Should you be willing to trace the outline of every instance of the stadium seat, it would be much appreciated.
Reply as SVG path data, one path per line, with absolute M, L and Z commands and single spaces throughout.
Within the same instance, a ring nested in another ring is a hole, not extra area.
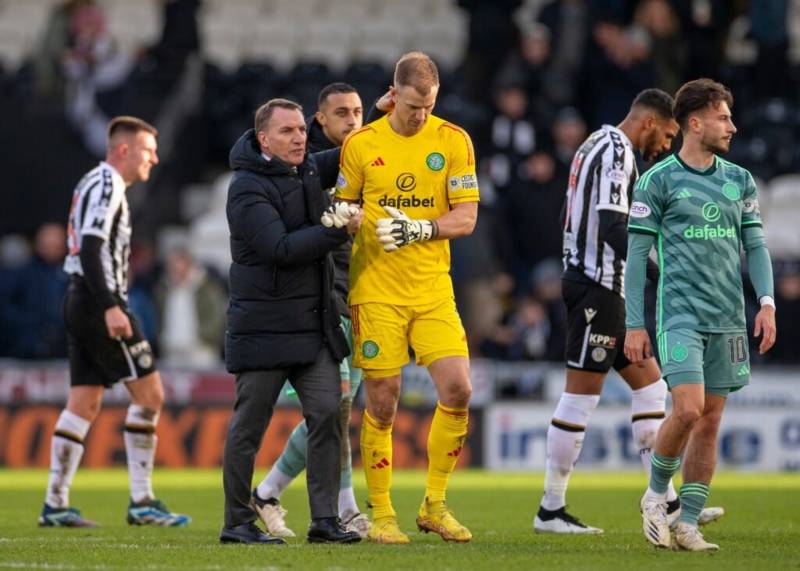
M 198 23 L 201 40 L 201 49 L 204 56 L 208 61 L 228 71 L 233 71 L 238 65 L 241 55 L 239 36 L 241 30 L 231 21 L 219 16 L 224 12 L 217 12 L 211 5 L 202 12 Z
M 281 16 L 268 15 L 255 22 L 251 37 L 243 44 L 241 53 L 243 58 L 249 61 L 260 61 L 269 62 L 282 72 L 287 72 L 295 64 L 298 57 L 298 47 L 299 39 L 296 28 Z
M 410 24 L 415 25 L 430 18 L 437 3 L 446 4 L 451 0 L 436 0 L 432 2 L 429 0 L 404 0 L 401 2 L 378 2 L 378 13 L 381 20 L 392 22 L 406 22 Z
M 0 2 L 0 59 L 8 69 L 17 69 L 31 52 L 38 41 L 46 26 L 53 3 L 48 0 L 40 2 L 14 0 L 6 2 Z
M 374 18 L 379 8 L 373 0 L 349 0 L 345 2 L 322 2 L 318 7 L 317 15 L 319 19 L 331 22 L 335 22 L 340 25 L 351 27 L 362 25 L 364 21 Z
M 254 109 L 270 98 L 275 97 L 284 90 L 285 78 L 269 63 L 261 61 L 258 62 L 244 62 L 234 74 L 232 88 L 244 98 L 248 109 Z
M 303 107 L 305 112 L 308 113 L 316 108 L 317 96 L 322 87 L 336 80 L 325 63 L 318 61 L 300 61 L 290 72 L 287 77 L 286 91 L 289 98 L 298 101 Z
M 392 82 L 392 72 L 378 62 L 374 61 L 353 61 L 344 73 L 344 81 L 352 85 L 359 91 L 364 107 L 364 113 L 366 114 L 374 101 L 384 93 Z
M 789 2 L 787 9 L 788 13 L 787 22 L 787 30 L 789 38 L 789 51 L 788 55 L 789 63 L 794 64 L 800 63 L 800 3 L 796 2 Z
M 299 58 L 303 60 L 318 61 L 325 63 L 331 70 L 338 71 L 343 70 L 351 59 L 354 35 L 357 31 L 354 27 L 341 22 L 322 22 L 309 23 L 305 29 L 298 51 Z
M 420 23 L 414 27 L 414 34 L 412 38 L 412 44 L 414 48 L 424 51 L 433 57 L 437 64 L 448 69 L 453 69 L 460 64 L 464 56 L 466 47 L 466 31 L 465 16 L 459 12 L 453 12 L 446 17 Z
M 153 0 L 139 0 L 135 2 L 113 2 L 106 6 L 106 14 L 108 21 L 108 28 L 111 35 L 118 43 L 119 47 L 126 52 L 155 43 L 158 39 L 163 25 L 162 19 L 163 15 L 160 2 Z
M 353 54 L 356 59 L 364 61 L 377 61 L 387 68 L 392 68 L 401 54 L 411 49 L 410 40 L 411 32 L 410 28 L 403 26 L 396 26 L 386 21 L 370 21 L 370 23 L 364 26 L 356 40 Z
M 324 9 L 319 7 L 326 2 L 317 0 L 268 0 L 268 11 L 274 17 L 288 17 L 294 22 L 296 27 L 300 22 L 305 23 L 317 17 L 317 14 Z

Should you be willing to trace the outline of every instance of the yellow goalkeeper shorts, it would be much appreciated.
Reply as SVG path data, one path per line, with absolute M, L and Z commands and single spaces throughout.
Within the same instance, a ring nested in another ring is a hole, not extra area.
M 365 378 L 378 378 L 398 375 L 402 367 L 409 362 L 409 344 L 414 351 L 417 363 L 426 366 L 440 358 L 454 356 L 469 357 L 466 335 L 453 298 L 446 298 L 428 304 L 407 306 L 378 303 L 365 303 L 352 306 L 354 365 L 363 369 Z

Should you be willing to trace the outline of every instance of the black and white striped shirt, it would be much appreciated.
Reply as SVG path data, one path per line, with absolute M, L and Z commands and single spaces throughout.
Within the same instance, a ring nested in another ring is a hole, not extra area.
M 84 276 L 80 258 L 80 253 L 83 237 L 89 235 L 98 237 L 104 241 L 100 254 L 105 282 L 109 291 L 127 302 L 128 278 L 128 268 L 130 249 L 131 229 L 125 182 L 117 170 L 103 160 L 99 165 L 84 176 L 74 190 L 68 224 L 68 247 L 69 251 L 64 264 L 64 270 L 69 274 Z
M 624 297 L 624 276 L 625 260 L 599 236 L 599 210 L 609 210 L 628 215 L 630 198 L 638 175 L 633 146 L 625 134 L 614 126 L 603 125 L 601 129 L 591 134 L 578 150 L 572 162 L 566 196 L 566 216 L 563 236 L 564 268 L 565 274 L 580 274 Z

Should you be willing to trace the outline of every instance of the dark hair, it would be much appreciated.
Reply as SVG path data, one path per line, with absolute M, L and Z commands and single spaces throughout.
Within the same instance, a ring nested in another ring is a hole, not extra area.
M 637 95 L 632 104 L 632 107 L 645 107 L 654 111 L 663 119 L 669 119 L 673 118 L 673 106 L 674 102 L 672 97 L 664 91 L 656 88 L 650 88 L 642 91 Z
M 292 110 L 299 110 L 302 114 L 302 106 L 295 102 L 287 99 L 279 98 L 275 98 L 269 100 L 260 106 L 255 113 L 254 122 L 254 127 L 256 132 L 267 130 L 268 124 L 275 109 L 280 108 Z
M 729 89 L 720 83 L 708 78 L 700 78 L 686 83 L 677 90 L 673 107 L 673 115 L 683 131 L 687 127 L 689 115 L 703 109 L 710 105 L 716 107 L 722 102 L 727 103 L 729 108 L 733 108 L 733 97 Z
M 118 132 L 135 134 L 141 131 L 145 131 L 155 136 L 159 135 L 157 129 L 147 122 L 139 118 L 132 116 L 116 116 L 109 121 L 107 132 L 108 140 Z
M 357 93 L 357 90 L 352 85 L 342 82 L 334 82 L 323 87 L 318 96 L 317 105 L 319 109 L 331 94 L 336 94 Z
M 404 54 L 396 64 L 394 76 L 394 83 L 395 87 L 404 86 L 412 86 L 422 95 L 428 95 L 433 87 L 439 85 L 439 81 L 438 68 L 431 58 L 423 52 L 416 51 Z

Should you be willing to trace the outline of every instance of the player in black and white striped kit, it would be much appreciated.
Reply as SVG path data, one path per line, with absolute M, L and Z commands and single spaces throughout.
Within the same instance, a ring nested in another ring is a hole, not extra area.
M 577 151 L 572 163 L 567 191 L 564 231 L 564 272 L 562 276 L 562 294 L 567 308 L 568 326 L 566 349 L 566 385 L 555 411 L 547 435 L 547 459 L 544 492 L 533 528 L 538 533 L 578 534 L 601 534 L 602 529 L 585 525 L 566 511 L 566 492 L 569 479 L 580 452 L 588 419 L 598 404 L 605 376 L 612 365 L 632 389 L 632 430 L 635 443 L 648 475 L 650 468 L 650 448 L 665 414 L 666 387 L 655 359 L 650 357 L 642 366 L 633 366 L 624 356 L 625 317 L 623 284 L 627 242 L 627 226 L 630 197 L 638 175 L 634 153 L 637 149 L 647 162 L 669 149 L 679 128 L 672 115 L 672 97 L 659 89 L 647 89 L 636 97 L 626 118 L 617 126 L 606 125 L 590 135 Z M 672 518 L 676 519 L 680 503 L 671 487 Z
M 188 516 L 172 513 L 153 494 L 151 479 L 156 443 L 155 430 L 163 400 L 163 389 L 150 346 L 137 320 L 128 310 L 127 297 L 131 226 L 126 190 L 133 183 L 148 180 L 151 168 L 158 163 L 156 129 L 139 118 L 122 116 L 109 121 L 107 158 L 83 177 L 74 191 L 68 225 L 68 255 L 63 268 L 72 278 L 64 302 L 64 314 L 68 335 L 71 385 L 67 405 L 58 418 L 51 443 L 51 467 L 44 506 L 38 521 L 42 527 L 92 527 L 98 524 L 82 517 L 78 510 L 69 506 L 69 488 L 83 454 L 83 441 L 101 406 L 104 389 L 122 381 L 132 396 L 126 419 L 124 437 L 130 480 L 130 501 L 127 514 L 128 523 L 137 525 L 182 526 L 191 521 Z

